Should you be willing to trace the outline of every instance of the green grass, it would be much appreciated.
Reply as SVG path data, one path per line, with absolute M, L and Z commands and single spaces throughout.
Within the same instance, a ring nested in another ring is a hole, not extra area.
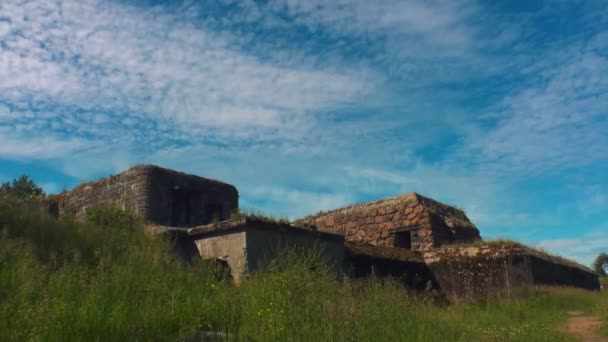
M 111 212 L 99 212 L 89 217 L 95 223 L 80 223 L 47 219 L 6 203 L 0 203 L 0 341 L 61 340 L 171 341 L 203 331 L 221 331 L 230 333 L 234 340 L 268 341 L 562 341 L 574 340 L 557 332 L 555 327 L 565 320 L 569 310 L 579 310 L 599 315 L 608 321 L 608 295 L 568 289 L 532 289 L 514 299 L 474 304 L 446 305 L 429 293 L 410 294 L 394 282 L 374 279 L 366 281 L 338 281 L 322 268 L 310 268 L 310 260 L 292 256 L 268 269 L 246 278 L 238 288 L 219 277 L 213 266 L 204 263 L 184 264 L 169 255 L 169 242 L 152 238 L 138 232 L 138 222 Z
M 262 211 L 235 209 L 231 214 L 229 218 L 234 220 L 237 219 L 247 218 L 276 223 L 285 224 L 289 224 L 290 220 L 286 217 L 277 217 L 260 212 Z

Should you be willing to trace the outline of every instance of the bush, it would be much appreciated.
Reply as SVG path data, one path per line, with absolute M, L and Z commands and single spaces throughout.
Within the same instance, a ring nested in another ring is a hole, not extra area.
M 593 268 L 600 276 L 605 277 L 608 275 L 607 273 L 608 267 L 608 254 L 606 253 L 601 253 L 595 260 L 593 264 Z
M 105 228 L 126 229 L 133 231 L 141 227 L 143 222 L 138 218 L 132 214 L 112 204 L 104 204 L 87 209 L 85 219 L 89 222 Z
M 10 182 L 6 182 L 0 185 L 0 197 L 17 199 L 22 200 L 36 198 L 44 198 L 45 194 L 43 190 L 31 179 L 27 175 L 23 175 L 16 179 L 15 179 Z

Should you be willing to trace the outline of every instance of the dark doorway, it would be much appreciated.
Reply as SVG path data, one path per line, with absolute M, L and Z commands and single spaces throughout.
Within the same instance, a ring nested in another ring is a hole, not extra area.
M 400 248 L 410 249 L 411 251 L 412 245 L 412 236 L 411 231 L 402 231 L 404 232 L 399 232 L 395 233 L 395 242 L 394 246 Z
M 178 227 L 184 227 L 190 225 L 190 213 L 189 196 L 187 192 L 181 188 L 177 188 L 172 190 L 172 208 L 171 225 Z

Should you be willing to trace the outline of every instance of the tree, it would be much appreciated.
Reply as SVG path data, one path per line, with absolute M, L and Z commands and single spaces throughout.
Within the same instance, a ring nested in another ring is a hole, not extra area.
M 593 264 L 593 267 L 596 272 L 601 276 L 607 276 L 608 264 L 608 254 L 606 253 L 601 253 L 595 260 Z
M 0 185 L 0 196 L 5 197 L 9 197 L 18 199 L 22 200 L 27 199 L 44 197 L 46 195 L 41 187 L 40 187 L 28 176 L 24 174 L 18 178 L 14 179 L 10 182 L 6 182 Z

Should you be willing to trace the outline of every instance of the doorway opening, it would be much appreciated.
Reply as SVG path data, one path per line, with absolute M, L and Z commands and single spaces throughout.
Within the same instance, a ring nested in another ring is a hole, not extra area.
M 405 231 L 401 232 L 396 232 L 395 235 L 395 242 L 394 246 L 399 248 L 403 248 L 411 250 L 412 248 L 412 231 Z
M 171 221 L 171 225 L 178 227 L 184 227 L 190 225 L 190 201 L 189 194 L 184 190 L 180 188 L 172 190 L 172 202 Z

